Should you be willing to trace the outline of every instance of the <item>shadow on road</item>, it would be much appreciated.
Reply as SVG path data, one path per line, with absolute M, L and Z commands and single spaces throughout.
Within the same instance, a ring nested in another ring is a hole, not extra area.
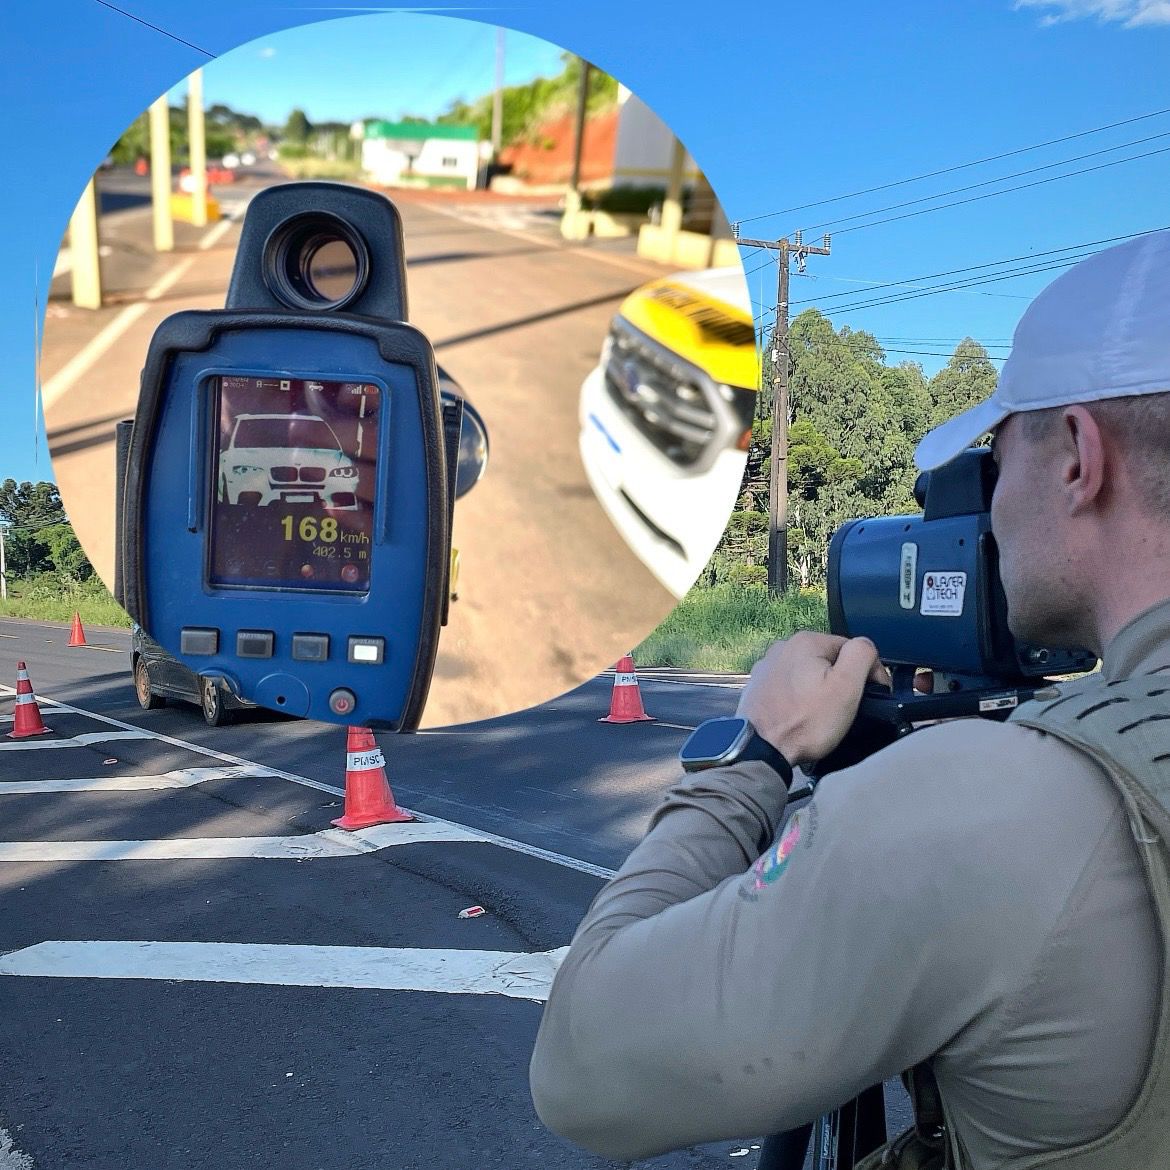
M 611 303 L 620 303 L 640 286 L 631 287 L 535 314 L 434 341 L 433 346 L 436 350 L 463 344 L 497 334 L 504 333 L 576 313 L 591 308 Z

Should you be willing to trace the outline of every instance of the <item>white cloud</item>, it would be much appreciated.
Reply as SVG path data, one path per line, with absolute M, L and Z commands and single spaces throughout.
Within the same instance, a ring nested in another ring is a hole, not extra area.
M 258 56 L 265 59 L 274 57 L 278 51 L 275 47 L 270 46 L 266 46 L 259 49 L 257 53 Z
M 1015 0 L 1016 9 L 1041 9 L 1041 25 L 1048 26 L 1075 20 L 1094 18 L 1101 23 L 1119 23 L 1125 28 L 1170 24 L 1170 0 Z

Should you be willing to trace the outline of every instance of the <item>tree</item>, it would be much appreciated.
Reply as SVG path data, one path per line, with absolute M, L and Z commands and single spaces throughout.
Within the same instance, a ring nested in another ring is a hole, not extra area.
M 507 145 L 534 134 L 544 120 L 575 108 L 582 64 L 576 55 L 567 52 L 562 54 L 563 68 L 554 78 L 537 78 L 528 83 L 503 88 L 501 143 Z M 491 138 L 494 93 L 486 93 L 471 103 L 456 99 L 438 119 L 438 123 L 475 125 L 482 139 Z M 609 108 L 617 101 L 618 83 L 614 78 L 595 68 L 590 73 L 586 110 L 592 113 Z
M 306 115 L 301 109 L 297 108 L 291 111 L 285 125 L 282 136 L 285 141 L 297 146 L 304 146 L 313 128 Z
M 94 573 L 64 513 L 57 487 L 50 482 L 19 482 L 9 478 L 0 483 L 0 517 L 11 525 L 5 538 L 7 569 L 12 576 L 27 576 L 37 573 L 54 571 L 66 579 L 76 581 L 88 579 Z
M 998 374 L 984 347 L 968 337 L 959 343 L 946 366 L 929 381 L 929 392 L 932 404 L 931 425 L 937 425 L 943 421 L 989 397 L 997 385 Z
M 94 570 L 80 545 L 70 524 L 64 522 L 41 530 L 39 538 L 47 548 L 52 567 L 63 580 L 81 582 L 93 576 Z
M 18 483 L 12 478 L 7 478 L 0 485 L 0 516 L 15 526 L 37 525 L 57 522 L 64 519 L 64 512 L 56 484 L 44 480 L 35 484 L 28 481 Z

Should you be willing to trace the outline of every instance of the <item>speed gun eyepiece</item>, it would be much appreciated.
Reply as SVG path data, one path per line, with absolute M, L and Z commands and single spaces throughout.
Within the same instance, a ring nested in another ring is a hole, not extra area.
M 289 219 L 275 228 L 265 242 L 263 262 L 265 282 L 275 298 L 287 308 L 314 311 L 342 310 L 362 294 L 369 276 L 370 258 L 364 238 L 341 218 L 324 212 L 309 212 Z
M 403 730 L 419 725 L 447 607 L 453 497 L 475 481 L 486 457 L 486 432 L 456 394 L 442 390 L 430 342 L 406 321 L 406 286 L 401 223 L 394 205 L 374 192 L 327 183 L 292 183 L 260 192 L 248 206 L 224 310 L 178 312 L 160 324 L 149 348 L 122 477 L 121 601 L 141 626 L 198 674 L 222 681 L 244 699 L 298 716 Z M 460 443 L 478 466 L 457 477 Z

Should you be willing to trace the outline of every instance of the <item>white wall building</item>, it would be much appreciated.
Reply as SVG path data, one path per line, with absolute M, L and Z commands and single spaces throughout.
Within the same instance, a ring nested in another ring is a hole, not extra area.
M 375 183 L 388 186 L 443 187 L 475 188 L 481 160 L 481 147 L 477 130 L 474 126 L 368 121 L 361 125 L 362 149 L 362 168 Z
M 668 126 L 644 103 L 624 86 L 619 86 L 619 116 L 614 153 L 613 186 L 636 186 L 664 185 L 670 177 L 675 136 Z M 691 184 L 699 177 L 699 169 L 689 153 L 684 158 L 683 181 Z

